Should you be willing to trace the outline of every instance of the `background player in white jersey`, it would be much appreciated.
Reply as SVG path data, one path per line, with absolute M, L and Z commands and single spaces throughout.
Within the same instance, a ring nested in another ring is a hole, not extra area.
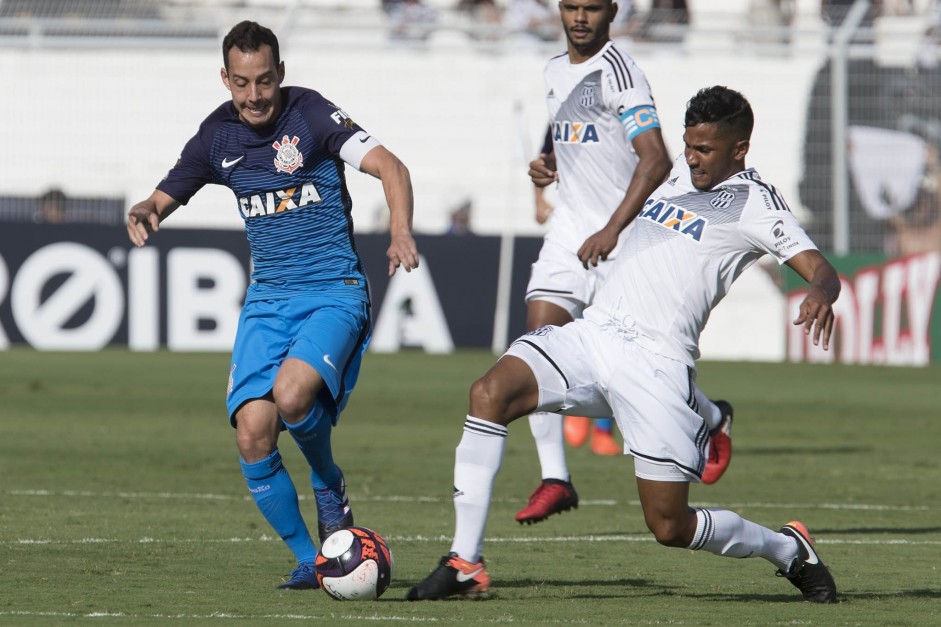
M 671 165 L 662 137 L 651 89 L 644 74 L 631 57 L 609 39 L 609 29 L 618 5 L 610 0 L 562 0 L 558 5 L 567 41 L 567 52 L 550 60 L 544 69 L 552 145 L 530 164 L 530 178 L 539 188 L 558 181 L 559 201 L 550 219 L 548 231 L 527 288 L 527 331 L 549 324 L 562 325 L 578 318 L 591 300 L 620 248 L 620 235 L 637 214 L 646 198 L 664 179 Z M 529 418 L 540 461 L 542 480 L 516 518 L 520 523 L 534 523 L 578 505 L 578 498 L 566 465 L 562 416 L 539 412 Z M 724 402 L 714 403 L 697 390 L 696 399 L 713 435 L 705 483 L 714 483 L 727 468 L 731 455 L 731 406 Z
M 418 266 L 418 253 L 411 232 L 413 204 L 410 176 L 403 163 L 334 104 L 312 89 L 282 86 L 285 71 L 274 32 L 247 20 L 233 27 L 224 39 L 221 78 L 232 97 L 211 113 L 184 147 L 179 160 L 149 197 L 130 208 L 127 229 L 132 243 L 142 247 L 161 222 L 208 183 L 220 184 L 232 189 L 245 224 L 253 268 L 233 348 L 226 405 L 240 455 L 241 471 L 257 507 L 295 556 L 297 566 L 280 588 L 309 589 L 318 587 L 314 566 L 317 551 L 299 508 L 297 491 L 283 464 L 277 444 L 281 430 L 288 430 L 310 466 L 310 482 L 316 500 L 319 539 L 354 523 L 343 475 L 333 458 L 330 435 L 354 387 L 371 331 L 370 301 L 365 274 L 353 241 L 352 202 L 345 182 L 344 163 L 381 179 L 390 211 L 389 275 L 401 266 L 407 271 Z
M 802 229 L 777 191 L 745 165 L 754 118 L 750 105 L 740 93 L 721 86 L 700 90 L 689 102 L 685 116 L 684 155 L 676 160 L 669 179 L 652 194 L 625 239 L 624 249 L 583 318 L 562 326 L 547 326 L 518 339 L 489 371 L 471 387 L 469 412 L 456 453 L 454 477 L 455 533 L 450 552 L 430 575 L 407 594 L 410 600 L 438 599 L 456 595 L 478 595 L 488 591 L 491 583 L 482 558 L 484 531 L 494 480 L 503 457 L 508 423 L 537 409 L 600 417 L 613 414 L 634 461 L 637 490 L 647 526 L 660 544 L 736 558 L 763 557 L 800 590 L 806 601 L 825 603 L 836 602 L 836 584 L 818 555 L 805 525 L 790 521 L 777 532 L 744 519 L 732 511 L 689 507 L 689 483 L 699 481 L 705 462 L 706 424 L 693 408 L 699 336 L 710 313 L 740 275 L 766 253 L 788 265 L 810 284 L 794 322 L 827 350 L 834 322 L 833 305 L 840 291 L 839 276 Z

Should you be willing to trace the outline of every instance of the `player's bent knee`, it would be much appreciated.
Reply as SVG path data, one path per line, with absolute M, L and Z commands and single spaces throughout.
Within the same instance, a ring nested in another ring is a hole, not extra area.
M 524 392 L 506 387 L 491 377 L 486 377 L 476 381 L 471 387 L 470 396 L 470 415 L 503 425 L 507 425 L 522 416 L 527 415 L 535 410 L 535 396 L 528 395 Z
M 470 412 L 472 416 L 491 421 L 498 421 L 503 418 L 503 409 L 507 405 L 504 396 L 505 392 L 501 388 L 493 379 L 485 375 L 485 376 L 473 382 L 470 389 Z
M 316 395 L 298 386 L 288 385 L 279 386 L 275 385 L 274 398 L 278 413 L 285 421 L 293 424 L 301 421 L 310 411 L 316 398 Z
M 276 446 L 276 439 L 267 435 L 256 432 L 242 431 L 237 431 L 236 438 L 236 443 L 242 460 L 248 463 L 254 463 L 262 460 L 269 456 L 274 450 Z
M 685 521 L 675 521 L 671 519 L 664 518 L 660 518 L 656 520 L 646 520 L 648 529 L 652 532 L 657 542 L 662 545 L 675 548 L 684 548 L 689 546 L 690 542 L 687 538 L 687 532 Z

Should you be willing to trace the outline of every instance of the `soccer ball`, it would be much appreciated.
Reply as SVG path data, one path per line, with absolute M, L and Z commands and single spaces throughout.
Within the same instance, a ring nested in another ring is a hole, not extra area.
M 317 579 L 322 589 L 331 597 L 338 600 L 373 600 L 381 596 L 389 586 L 394 565 L 392 555 L 387 543 L 379 534 L 365 527 L 352 526 L 335 532 L 324 541 L 316 558 L 315 567 Z

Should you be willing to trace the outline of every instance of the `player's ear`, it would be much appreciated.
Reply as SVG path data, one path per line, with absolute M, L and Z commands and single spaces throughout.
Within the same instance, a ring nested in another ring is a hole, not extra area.
M 278 74 L 279 84 L 283 83 L 285 76 L 285 67 L 283 59 L 278 66 Z
M 733 150 L 734 159 L 742 162 L 747 154 L 750 147 L 750 140 L 741 140 L 737 142 Z
M 228 74 L 226 68 L 222 67 L 220 71 L 220 75 L 223 83 L 224 83 L 225 87 L 231 91 Z

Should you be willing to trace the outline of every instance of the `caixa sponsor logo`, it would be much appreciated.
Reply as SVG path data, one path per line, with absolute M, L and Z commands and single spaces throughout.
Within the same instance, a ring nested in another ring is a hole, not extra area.
M 576 144 L 599 143 L 599 137 L 596 129 L 594 123 L 574 121 L 555 121 L 553 124 L 553 142 L 557 144 L 567 143 L 570 144 Z
M 12 268 L 4 256 L 0 256 L 0 303 L 7 312 L 0 320 L 0 348 L 7 348 L 12 334 L 35 348 L 45 350 L 97 350 L 118 341 L 117 336 L 126 332 L 128 346 L 135 350 L 154 350 L 161 345 L 162 328 L 166 333 L 166 346 L 172 350 L 230 350 L 247 284 L 247 272 L 235 254 L 215 248 L 173 248 L 165 250 L 156 245 L 141 249 L 113 248 L 104 253 L 84 244 L 66 241 L 49 243 L 30 252 L 17 267 Z
M 664 200 L 648 200 L 645 204 L 640 216 L 664 227 L 682 233 L 697 242 L 701 240 L 704 231 L 708 223 L 705 218 Z
M 313 183 L 308 182 L 300 186 L 242 197 L 238 199 L 240 211 L 245 218 L 252 218 L 280 213 L 321 202 L 322 198 Z

